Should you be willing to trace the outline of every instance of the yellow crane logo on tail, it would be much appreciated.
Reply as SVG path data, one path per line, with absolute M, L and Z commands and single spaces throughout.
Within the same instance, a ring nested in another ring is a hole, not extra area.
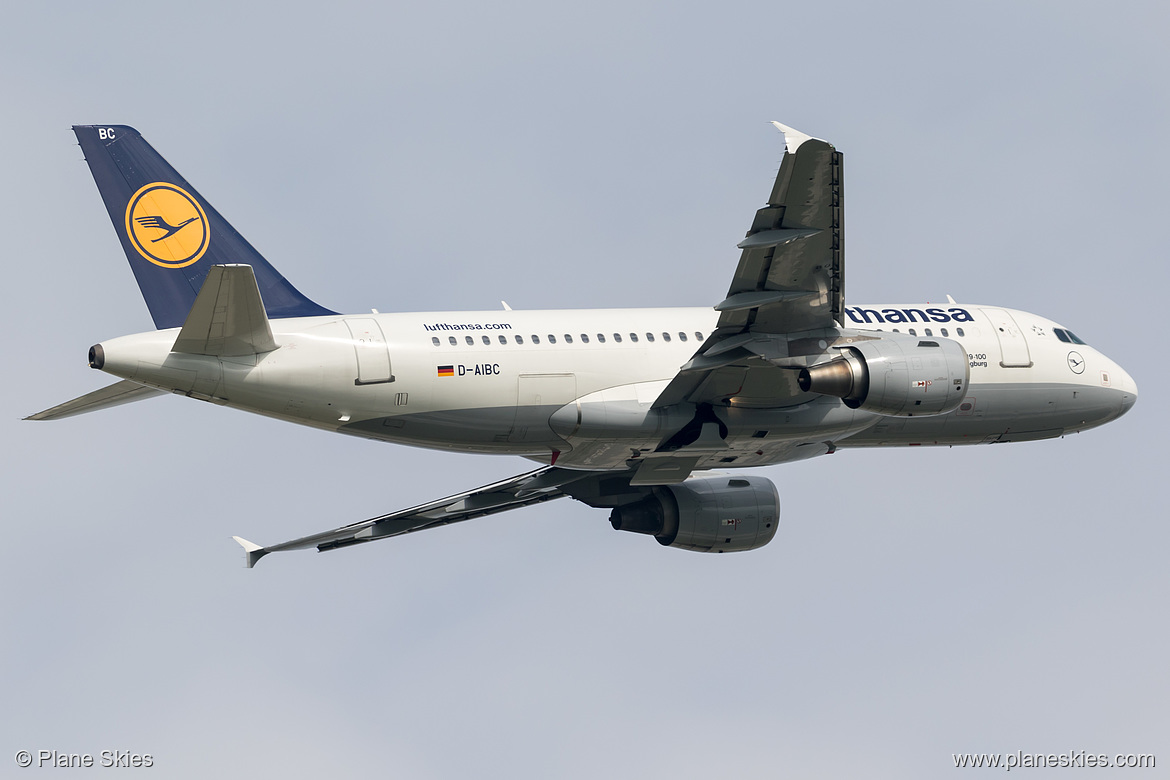
M 195 198 L 178 186 L 163 182 L 155 182 L 141 187 L 130 199 L 126 213 L 126 226 L 127 234 L 135 248 L 145 259 L 160 267 L 181 268 L 197 262 L 207 249 L 210 237 L 210 230 L 205 212 Z

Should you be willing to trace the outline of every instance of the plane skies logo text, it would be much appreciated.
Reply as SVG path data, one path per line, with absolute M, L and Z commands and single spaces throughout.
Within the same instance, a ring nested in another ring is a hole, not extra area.
M 437 377 L 472 376 L 489 376 L 500 375 L 501 371 L 499 363 L 483 363 L 482 364 L 466 365 L 443 365 L 437 366 Z

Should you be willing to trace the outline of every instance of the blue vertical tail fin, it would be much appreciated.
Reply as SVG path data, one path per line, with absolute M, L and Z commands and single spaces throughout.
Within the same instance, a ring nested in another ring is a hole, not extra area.
M 73 126 L 73 128 L 157 328 L 181 327 L 212 265 L 241 264 L 252 266 L 268 318 L 279 318 L 335 314 L 305 297 L 262 257 L 134 128 L 118 125 Z

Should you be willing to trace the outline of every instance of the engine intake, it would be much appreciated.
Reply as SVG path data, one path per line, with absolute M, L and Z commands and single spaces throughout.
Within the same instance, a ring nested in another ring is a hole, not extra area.
M 663 545 L 705 552 L 727 552 L 751 550 L 767 544 L 775 536 L 779 519 L 779 496 L 773 483 L 766 478 L 754 476 L 738 477 L 721 476 L 689 479 L 680 484 L 656 487 L 650 495 L 639 501 L 614 508 L 609 519 L 614 529 L 652 535 Z

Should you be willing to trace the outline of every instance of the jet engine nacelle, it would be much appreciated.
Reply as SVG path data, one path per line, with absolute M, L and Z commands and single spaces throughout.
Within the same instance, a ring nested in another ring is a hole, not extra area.
M 779 519 L 779 496 L 773 483 L 766 478 L 755 476 L 734 477 L 720 476 L 688 479 L 682 483 L 654 488 L 652 494 L 637 502 L 614 508 L 609 519 L 614 529 L 653 535 L 660 544 L 704 552 L 726 552 L 751 550 L 767 544 L 776 533 Z
M 841 350 L 841 357 L 802 370 L 797 378 L 801 390 L 842 398 L 847 406 L 889 416 L 923 416 L 947 413 L 957 408 L 966 395 L 970 370 L 966 352 L 960 343 L 944 338 L 921 338 L 889 334 L 880 339 L 855 343 Z

